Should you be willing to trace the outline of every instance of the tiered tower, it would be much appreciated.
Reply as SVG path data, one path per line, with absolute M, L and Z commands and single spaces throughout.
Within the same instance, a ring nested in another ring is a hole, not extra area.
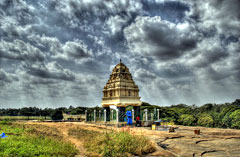
M 120 59 L 120 63 L 115 66 L 106 85 L 104 87 L 103 91 L 102 106 L 106 108 L 112 105 L 122 108 L 128 106 L 139 106 L 143 103 L 140 100 L 139 93 L 139 89 L 132 78 L 132 76 L 127 66 L 123 64 Z

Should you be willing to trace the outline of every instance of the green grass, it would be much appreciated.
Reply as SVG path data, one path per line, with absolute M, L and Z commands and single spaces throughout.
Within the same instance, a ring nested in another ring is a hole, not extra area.
M 8 137 L 3 139 L 0 139 L 0 156 L 8 157 L 16 156 L 20 157 L 41 156 L 74 156 L 78 153 L 77 152 L 76 148 L 70 143 L 63 141 L 56 131 L 56 130 L 53 129 L 48 127 L 36 125 L 37 126 L 31 126 L 20 124 L 5 122 L 1 122 L 0 125 L 0 133 L 4 132 L 6 133 Z
M 39 116 L 28 116 L 30 117 L 24 116 L 0 116 L 0 120 L 45 120 L 45 117 Z M 50 120 L 50 117 L 46 117 L 46 120 Z
M 79 128 L 75 129 L 70 129 L 69 131 L 69 135 L 74 136 L 80 139 L 83 143 L 84 148 L 86 149 L 88 153 L 87 155 L 99 155 L 108 157 L 117 156 L 127 156 L 136 155 L 141 156 L 155 151 L 155 148 L 151 141 L 142 136 L 132 135 L 127 132 L 109 132 L 101 133 L 96 131 L 92 131 Z

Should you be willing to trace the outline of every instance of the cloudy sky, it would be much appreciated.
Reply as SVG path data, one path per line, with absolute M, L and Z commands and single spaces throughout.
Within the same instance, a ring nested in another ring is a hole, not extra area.
M 0 0 L 0 108 L 10 107 L 15 108 L 27 106 L 47 107 L 74 106 L 96 106 L 101 104 L 102 89 L 108 79 L 113 67 L 118 63 L 120 58 L 129 68 L 137 85 L 140 89 L 141 100 L 154 104 L 163 106 L 180 103 L 201 105 L 208 102 L 217 103 L 231 102 L 240 97 L 240 0 L 203 0 L 199 1 L 181 0 L 48 0 L 36 1 L 32 0 Z

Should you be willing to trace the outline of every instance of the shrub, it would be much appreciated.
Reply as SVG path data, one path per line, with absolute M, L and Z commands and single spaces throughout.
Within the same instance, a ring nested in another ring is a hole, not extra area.
M 129 154 L 141 156 L 142 155 L 150 153 L 154 151 L 155 151 L 155 147 L 153 145 L 149 140 L 142 136 L 132 135 L 127 132 L 110 132 L 102 133 L 94 131 L 85 130 L 80 128 L 76 129 L 71 129 L 69 132 L 70 135 L 73 135 L 79 138 L 83 141 L 83 144 L 87 151 L 93 154 L 97 154 L 108 157 L 117 156 L 128 156 Z

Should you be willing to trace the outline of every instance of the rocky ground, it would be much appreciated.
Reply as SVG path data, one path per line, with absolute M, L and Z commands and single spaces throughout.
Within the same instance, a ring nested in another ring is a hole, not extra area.
M 73 137 L 69 137 L 68 132 L 68 128 L 81 127 L 85 129 L 100 131 L 112 130 L 121 131 L 127 131 L 133 134 L 145 136 L 154 142 L 156 146 L 157 151 L 146 156 L 164 156 L 168 157 L 183 156 L 189 157 L 190 156 L 197 157 L 197 156 L 220 157 L 226 157 L 230 156 L 231 157 L 240 156 L 240 130 L 228 129 L 208 128 L 200 127 L 196 127 L 174 126 L 179 128 L 172 133 L 170 133 L 166 130 L 150 130 L 150 128 L 138 128 L 124 127 L 118 128 L 111 126 L 88 124 L 81 122 L 60 122 L 56 123 L 52 122 L 26 122 L 29 124 L 39 124 L 49 126 L 58 129 L 62 134 L 65 139 L 70 141 L 75 144 L 81 154 L 78 156 L 84 155 L 84 149 L 81 142 Z M 195 135 L 194 132 L 195 129 L 200 129 L 201 135 Z

